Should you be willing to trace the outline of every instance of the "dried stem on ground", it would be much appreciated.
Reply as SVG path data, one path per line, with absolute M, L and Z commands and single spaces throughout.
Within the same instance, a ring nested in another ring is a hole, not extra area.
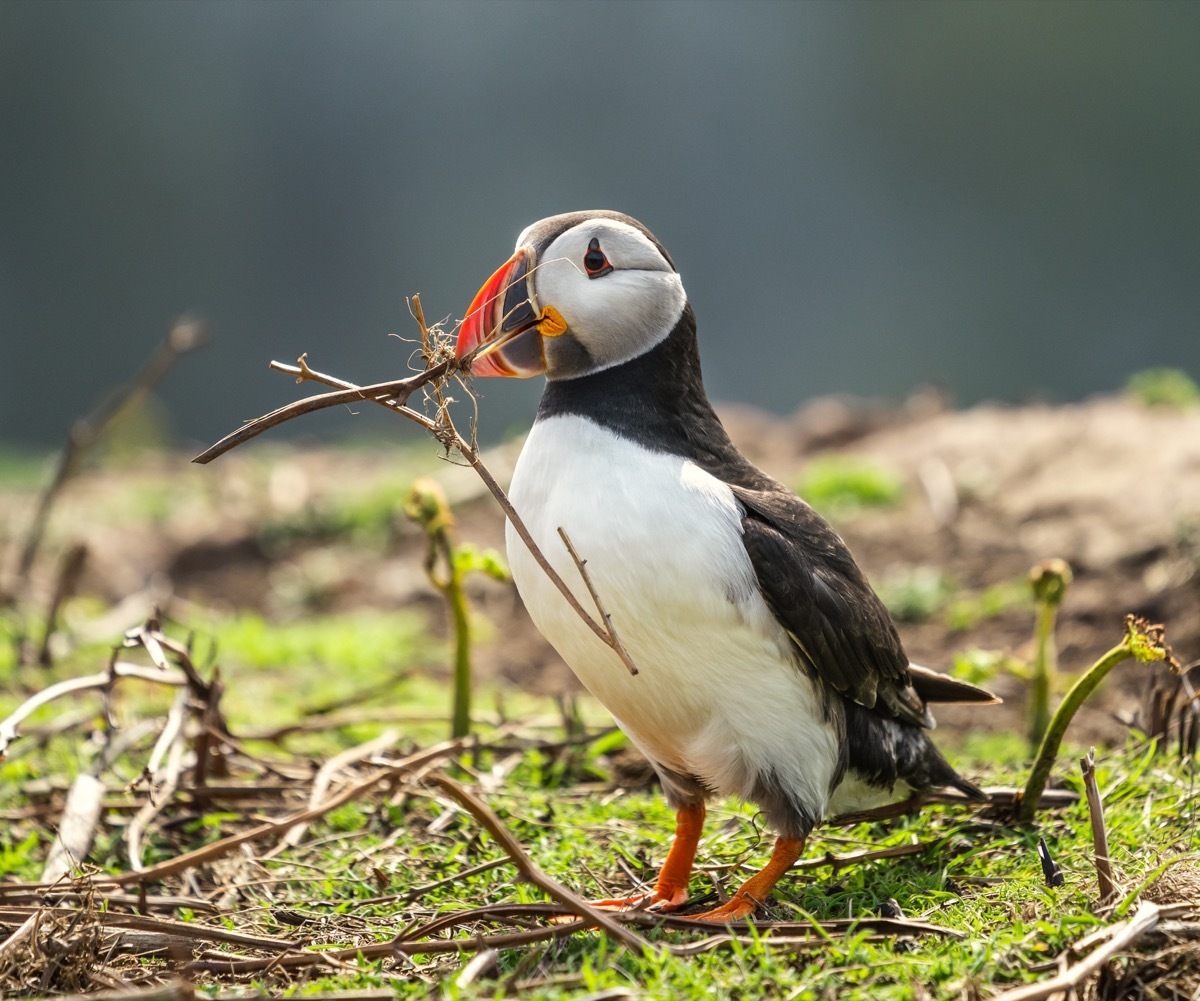
M 96 912 L 96 916 L 101 918 L 106 928 L 155 933 L 184 941 L 218 943 L 275 951 L 300 948 L 300 941 L 252 935 L 223 928 L 142 915 L 111 912 Z M 36 916 L 70 918 L 81 912 L 76 908 L 40 906 L 33 909 Z M 19 921 L 30 908 L 0 907 L 0 923 Z
M 333 950 L 292 952 L 280 947 L 272 958 L 228 959 L 215 957 L 196 960 L 186 965 L 185 972 L 246 976 L 273 970 L 297 970 L 358 960 L 370 961 L 404 956 L 460 954 L 492 949 L 508 949 L 566 938 L 592 925 L 584 918 L 564 923 L 544 924 L 551 919 L 573 914 L 562 904 L 501 904 L 448 913 L 416 928 L 406 930 L 392 940 Z M 922 921 L 884 918 L 841 919 L 819 922 L 758 922 L 745 933 L 679 917 L 659 916 L 637 911 L 615 912 L 610 917 L 618 925 L 706 934 L 693 942 L 668 944 L 665 948 L 673 955 L 687 957 L 724 948 L 743 948 L 759 941 L 785 951 L 825 948 L 832 937 L 851 936 L 860 942 L 924 935 L 964 938 L 958 931 Z M 440 937 L 451 929 L 487 921 L 521 925 L 534 920 L 540 927 L 496 934 L 449 938 Z
M 1084 981 L 1102 967 L 1112 958 L 1133 945 L 1156 926 L 1162 916 L 1162 908 L 1152 903 L 1142 903 L 1131 919 L 1115 923 L 1105 930 L 1106 941 L 1078 962 L 1071 965 L 1056 976 L 1044 981 L 1015 988 L 994 997 L 991 1001 L 1040 1001 L 1053 995 L 1077 990 Z M 1096 942 L 1097 936 L 1088 936 L 1091 943 Z
M 117 679 L 123 677 L 135 677 L 144 680 L 174 686 L 185 686 L 189 683 L 187 677 L 180 671 L 163 671 L 154 667 L 114 660 L 106 671 L 92 675 L 69 679 L 51 686 L 30 697 L 5 719 L 0 721 L 0 761 L 4 760 L 6 750 L 19 735 L 20 724 L 39 708 L 66 695 L 92 690 L 103 692 L 111 688 Z
M 94 775 L 84 773 L 77 776 L 70 788 L 55 838 L 47 857 L 41 877 L 43 882 L 53 884 L 82 863 L 90 850 L 102 809 L 105 790 L 103 783 Z
M 346 750 L 327 760 L 318 771 L 314 779 L 309 798 L 308 809 L 312 810 L 319 807 L 335 776 L 349 765 L 377 755 L 392 747 L 401 738 L 397 730 L 387 730 L 376 738 Z M 299 845 L 307 828 L 307 823 L 299 823 L 287 830 L 281 839 L 279 845 L 265 857 L 271 857 L 286 847 Z
M 538 867 L 485 803 L 458 783 L 446 776 L 438 774 L 429 779 L 442 788 L 484 826 L 517 866 L 519 877 L 541 889 L 591 926 L 598 927 L 617 943 L 639 954 L 657 951 L 647 941 L 621 925 L 611 914 L 593 907 L 580 897 L 548 876 Z
M 74 995 L 57 998 L 56 1001 L 194 1001 L 196 994 L 193 984 L 183 981 L 171 981 L 165 984 L 144 988 L 133 988 L 122 990 L 101 991 L 78 995 Z M 247 996 L 239 995 L 242 999 Z
M 848 826 L 860 823 L 888 819 L 919 811 L 929 805 L 947 805 L 978 806 L 975 801 L 956 791 L 944 790 L 921 791 L 903 800 L 870 809 L 835 816 L 825 821 L 826 826 Z M 1024 791 L 1010 787 L 987 787 L 983 791 L 989 798 L 991 810 L 1012 814 Z M 1070 790 L 1054 789 L 1044 789 L 1038 799 L 1038 807 L 1044 809 L 1055 809 L 1069 806 L 1078 801 L 1078 795 Z
M 170 801 L 178 785 L 182 768 L 185 743 L 184 724 L 187 710 L 188 692 L 184 689 L 177 696 L 145 768 L 144 777 L 148 778 L 150 793 L 147 800 L 131 820 L 126 830 L 126 841 L 131 869 L 137 871 L 143 870 L 141 837 L 143 833 Z M 165 769 L 159 769 L 164 755 L 167 759 Z
M 1095 749 L 1091 748 L 1086 756 L 1080 759 L 1080 763 L 1089 811 L 1099 889 L 1099 899 L 1102 904 L 1111 900 L 1117 894 L 1109 852 L 1107 832 L 1103 811 L 1103 806 L 1095 772 Z
M 365 794 L 384 782 L 410 773 L 420 767 L 462 750 L 465 742 L 458 740 L 439 744 L 377 769 L 365 779 L 327 799 L 317 807 L 289 815 L 279 820 L 261 824 L 249 830 L 223 839 L 144 869 L 97 877 L 94 884 L 98 887 L 139 885 L 143 886 L 187 871 L 198 865 L 223 856 L 237 848 L 284 832 L 298 824 L 306 824 Z M 48 888 L 46 884 L 0 884 L 0 901 L 10 893 Z

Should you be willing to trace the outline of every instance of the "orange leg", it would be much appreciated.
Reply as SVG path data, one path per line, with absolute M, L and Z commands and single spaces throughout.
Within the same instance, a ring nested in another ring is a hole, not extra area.
M 765 867 L 742 885 L 728 902 L 714 909 L 695 915 L 687 915 L 690 919 L 714 922 L 729 922 L 743 919 L 753 914 L 759 903 L 765 899 L 782 876 L 786 874 L 801 854 L 804 844 L 803 840 L 779 838 L 776 842 L 772 855 Z
M 665 912 L 673 911 L 683 906 L 688 898 L 688 884 L 704 822 L 706 812 L 705 803 L 701 803 L 682 806 L 677 812 L 675 838 L 660 872 L 653 893 L 635 895 L 630 897 L 593 902 L 593 906 L 611 909 L 631 908 L 649 900 L 649 910 Z

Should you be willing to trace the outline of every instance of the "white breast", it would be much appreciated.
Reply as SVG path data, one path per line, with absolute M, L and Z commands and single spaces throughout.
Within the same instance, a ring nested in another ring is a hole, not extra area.
M 611 711 L 621 727 L 648 757 L 678 772 L 695 776 L 720 795 L 749 796 L 757 775 L 766 769 L 823 813 L 837 756 L 835 734 L 825 722 L 811 683 L 792 660 L 788 639 L 761 598 L 752 566 L 741 542 L 741 507 L 727 486 L 684 458 L 649 451 L 581 417 L 561 416 L 537 422 L 518 460 L 510 499 L 549 560 L 589 611 L 595 607 L 556 530 L 561 526 L 570 537 L 640 673 L 632 677 L 616 655 L 584 625 L 534 561 L 510 524 L 506 537 L 514 580 L 535 623 L 585 685 Z

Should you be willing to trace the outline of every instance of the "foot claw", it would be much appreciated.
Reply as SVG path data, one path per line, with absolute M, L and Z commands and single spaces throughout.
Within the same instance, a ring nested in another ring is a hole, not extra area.
M 687 889 L 677 889 L 668 894 L 658 890 L 652 892 L 637 894 L 624 898 L 608 899 L 588 902 L 591 907 L 602 910 L 626 911 L 643 909 L 655 913 L 670 913 L 684 906 L 688 899 Z
M 736 895 L 726 903 L 716 908 L 697 914 L 685 915 L 686 919 L 714 923 L 729 923 L 744 920 L 753 916 L 757 909 L 759 903 L 749 896 Z
M 616 911 L 633 910 L 646 906 L 646 902 L 653 898 L 653 893 L 635 894 L 625 898 L 619 898 L 591 901 L 587 901 L 590 907 L 601 910 L 612 910 Z

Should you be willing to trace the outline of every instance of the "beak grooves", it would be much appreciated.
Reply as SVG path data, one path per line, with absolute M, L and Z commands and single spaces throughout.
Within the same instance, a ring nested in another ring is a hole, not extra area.
M 545 368 L 541 337 L 537 327 L 542 318 L 532 298 L 527 279 L 532 252 L 522 247 L 494 273 L 474 297 L 461 327 L 455 351 L 456 358 L 461 360 L 475 351 L 470 371 L 477 376 L 510 376 L 525 377 L 541 373 Z

